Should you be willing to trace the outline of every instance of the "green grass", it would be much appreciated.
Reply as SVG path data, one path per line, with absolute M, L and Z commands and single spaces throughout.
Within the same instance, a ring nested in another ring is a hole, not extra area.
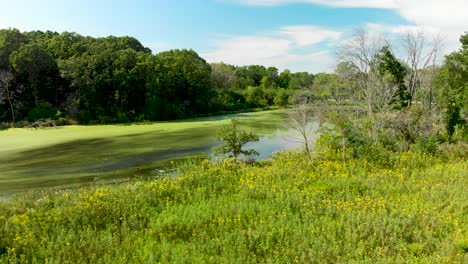
M 244 128 L 253 130 L 257 133 L 266 134 L 276 127 L 284 115 L 284 110 L 278 110 L 187 120 L 172 122 L 159 122 L 148 124 L 116 125 L 84 126 L 74 126 L 40 129 L 36 130 L 25 128 L 0 131 L 0 195 L 15 192 L 53 186 L 81 186 L 89 184 L 120 182 L 130 178 L 151 176 L 154 169 L 167 167 L 171 160 L 179 160 L 185 157 L 209 151 L 215 135 L 215 131 L 231 117 L 240 117 Z
M 56 191 L 33 197 L 20 197 L 0 203 L 0 263 L 288 263 L 468 263 L 468 162 L 464 160 L 443 161 L 429 156 L 411 153 L 392 155 L 392 167 L 382 168 L 381 164 L 374 164 L 365 160 L 351 160 L 346 164 L 334 159 L 315 158 L 311 160 L 296 153 L 286 153 L 275 156 L 270 164 L 248 166 L 226 161 L 214 165 L 207 161 L 187 164 L 180 168 L 182 173 L 179 177 L 127 183 L 123 185 Z

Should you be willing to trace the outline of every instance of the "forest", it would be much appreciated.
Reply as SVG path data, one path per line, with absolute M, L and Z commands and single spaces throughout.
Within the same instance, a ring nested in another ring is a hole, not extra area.
M 136 39 L 131 37 L 115 37 L 95 38 L 68 32 L 59 33 L 47 31 L 21 32 L 15 29 L 1 29 L 0 34 L 0 102 L 1 122 L 14 122 L 25 120 L 32 122 L 41 119 L 58 120 L 58 124 L 78 123 L 110 123 L 149 120 L 169 120 L 193 117 L 205 114 L 277 105 L 283 106 L 312 87 L 315 75 L 304 72 L 292 73 L 288 70 L 278 73 L 278 68 L 255 65 L 239 67 L 222 63 L 209 64 L 193 50 L 172 50 L 153 54 Z M 317 90 L 316 97 L 326 96 Z
M 279 73 L 277 68 L 258 65 L 236 66 L 220 63 L 209 64 L 193 50 L 171 50 L 154 54 L 133 37 L 114 37 L 96 38 L 68 32 L 61 33 L 46 31 L 21 32 L 16 29 L 1 29 L 0 37 L 0 121 L 14 126 L 17 121 L 56 120 L 56 124 L 121 123 L 146 120 L 173 120 L 253 108 L 273 106 L 283 107 L 301 102 L 328 101 L 346 101 L 356 104 L 365 104 L 369 113 L 391 109 L 402 109 L 415 103 L 431 109 L 435 106 L 446 111 L 446 122 L 451 132 L 455 126 L 464 124 L 467 110 L 467 89 L 466 56 L 468 41 L 468 34 L 461 37 L 462 49 L 447 56 L 443 65 L 437 64 L 440 60 L 440 40 L 430 38 L 422 32 L 407 34 L 402 41 L 406 57 L 397 58 L 393 47 L 384 40 L 371 36 L 366 32 L 357 30 L 351 39 L 341 47 L 339 61 L 333 73 L 315 73 L 283 71 Z
M 303 101 L 344 100 L 367 103 L 369 111 L 388 106 L 400 108 L 416 103 L 431 108 L 435 105 L 447 110 L 454 125 L 461 124 L 466 113 L 466 51 L 468 43 L 468 34 L 461 37 L 462 49 L 448 56 L 443 65 L 437 64 L 440 59 L 440 40 L 430 39 L 421 32 L 407 35 L 404 41 L 405 58 L 397 58 L 391 46 L 381 40 L 371 39 L 366 32 L 355 32 L 354 37 L 341 48 L 340 59 L 333 73 L 315 73 L 283 71 L 279 73 L 277 68 L 258 65 L 236 66 L 220 63 L 209 64 L 193 50 L 172 50 L 153 54 L 136 39 L 131 37 L 114 37 L 96 38 L 68 32 L 61 33 L 46 31 L 21 32 L 16 29 L 1 29 L 0 35 L 0 121 L 5 123 L 25 120 L 32 122 L 41 119 L 57 120 L 57 124 L 118 123 L 146 120 L 169 120 L 187 118 L 208 114 L 260 107 L 277 106 L 282 107 Z M 359 40 L 364 46 L 358 47 Z

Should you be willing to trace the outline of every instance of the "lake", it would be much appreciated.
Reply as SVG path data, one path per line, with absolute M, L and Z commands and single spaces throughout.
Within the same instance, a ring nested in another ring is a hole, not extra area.
M 259 142 L 248 143 L 245 147 L 254 149 L 260 153 L 257 159 L 266 159 L 274 152 L 302 147 L 296 134 L 284 127 L 284 120 L 288 117 L 285 110 L 268 111 L 238 114 L 169 122 L 159 122 L 124 125 L 73 126 L 56 128 L 38 129 L 11 129 L 0 132 L 0 194 L 5 194 L 49 187 L 77 187 L 96 184 L 118 183 L 133 178 L 141 178 L 156 177 L 159 170 L 170 171 L 174 164 L 195 157 L 212 158 L 211 147 L 221 144 L 215 138 L 216 130 L 229 123 L 230 118 L 240 118 L 241 129 L 260 135 Z

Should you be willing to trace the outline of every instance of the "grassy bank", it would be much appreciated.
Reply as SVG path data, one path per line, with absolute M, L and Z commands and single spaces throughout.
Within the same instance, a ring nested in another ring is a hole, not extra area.
M 371 263 L 462 263 L 468 261 L 468 164 L 466 160 L 443 161 L 427 156 L 409 153 L 394 155 L 391 162 L 392 166 L 387 168 L 361 160 L 352 160 L 346 164 L 330 159 L 316 159 L 311 161 L 298 154 L 287 153 L 276 156 L 269 165 L 237 166 L 231 161 L 214 164 L 207 162 L 188 164 L 181 168 L 182 174 L 176 178 L 168 178 L 147 182 L 134 182 L 120 186 L 92 188 L 51 193 L 35 197 L 22 197 L 0 203 L 0 262 L 61 263 L 150 263 L 161 262 L 184 263 L 332 263 L 348 262 Z
M 54 128 L 40 129 L 23 128 L 0 131 L 0 194 L 22 191 L 52 186 L 78 186 L 97 183 L 106 183 L 125 180 L 129 178 L 150 176 L 152 170 L 166 167 L 171 160 L 175 160 L 202 152 L 208 152 L 214 143 L 215 131 L 230 118 L 241 117 L 245 129 L 252 129 L 261 134 L 266 134 L 277 127 L 284 115 L 283 110 L 249 113 L 243 113 L 235 115 L 210 117 L 172 122 L 158 122 L 146 124 L 83 126 L 70 126 Z

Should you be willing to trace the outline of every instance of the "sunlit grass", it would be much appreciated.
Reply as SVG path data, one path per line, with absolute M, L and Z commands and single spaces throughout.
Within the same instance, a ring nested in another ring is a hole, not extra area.
M 468 163 L 464 160 L 445 162 L 429 156 L 411 153 L 399 154 L 392 157 L 394 166 L 388 168 L 363 160 L 351 160 L 345 165 L 338 160 L 317 158 L 310 160 L 296 153 L 276 155 L 269 165 L 239 165 L 229 160 L 214 164 L 207 161 L 190 163 L 181 167 L 181 173 L 178 177 L 128 183 L 124 185 L 49 192 L 35 197 L 21 197 L 0 203 L 0 262 L 44 262 L 139 263 L 143 262 L 200 263 L 411 263 L 465 263 L 468 258 Z

